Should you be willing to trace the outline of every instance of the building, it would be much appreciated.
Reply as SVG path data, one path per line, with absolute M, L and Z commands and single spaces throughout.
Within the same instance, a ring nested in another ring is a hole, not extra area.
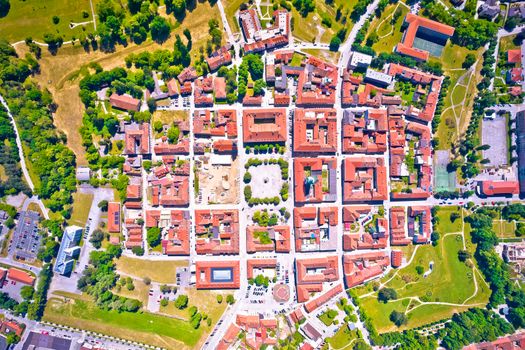
M 195 110 L 193 117 L 193 131 L 195 136 L 202 138 L 218 137 L 237 138 L 237 115 L 235 110 L 225 110 L 221 109 L 216 111 L 207 109 L 205 110 Z
M 231 261 L 220 259 L 218 262 L 217 260 L 211 261 L 198 261 L 195 263 L 196 267 L 196 289 L 238 289 L 240 286 L 240 265 L 239 261 Z
M 369 154 L 386 152 L 387 148 L 387 110 L 372 109 L 361 112 L 352 112 L 346 109 L 343 114 L 342 129 L 342 134 L 343 140 L 342 151 L 346 153 L 364 153 Z
M 516 139 L 518 159 L 518 174 L 520 193 L 521 195 L 525 194 L 525 111 L 521 111 L 516 114 Z
M 364 80 L 365 82 L 369 82 L 380 87 L 387 87 L 391 84 L 393 80 L 392 76 L 389 75 L 385 73 L 381 72 L 368 68 L 366 72 Z
M 120 202 L 112 202 L 108 203 L 108 223 L 107 225 L 109 234 L 110 233 L 120 233 L 121 231 L 121 206 Z
M 336 88 L 338 81 L 338 71 L 336 66 L 325 62 L 313 56 L 308 56 L 303 68 L 300 68 L 297 85 L 297 92 L 296 105 L 303 107 L 333 107 L 336 96 Z
M 376 252 L 363 253 L 352 255 L 343 255 L 343 268 L 345 276 L 344 277 L 347 288 L 351 288 L 377 277 L 381 276 L 383 272 L 387 269 L 390 264 L 390 259 L 387 252 L 381 251 Z
M 62 275 L 69 275 L 72 271 L 75 263 L 75 259 L 79 256 L 81 249 L 79 245 L 80 239 L 82 236 L 83 228 L 76 226 L 67 226 L 63 234 L 62 239 L 59 250 L 54 267 L 54 271 Z
M 244 143 L 282 143 L 286 142 L 287 136 L 286 110 L 283 108 L 276 108 L 272 109 L 243 109 L 243 139 Z
M 37 332 L 31 331 L 21 347 L 22 350 L 42 350 L 46 349 L 61 350 L 70 350 L 72 347 L 72 340 L 68 339 L 62 338 L 48 334 L 44 334 L 44 332 Z
M 244 38 L 244 44 L 243 49 L 245 53 L 256 53 L 277 48 L 288 44 L 288 39 L 290 31 L 290 18 L 289 13 L 285 10 L 276 10 L 273 14 L 273 22 L 274 24 L 266 28 L 262 26 L 256 11 L 253 7 L 252 9 L 243 10 L 239 12 L 239 19 Z
M 30 285 L 34 285 L 35 279 L 35 277 L 34 277 L 27 272 L 19 269 L 13 268 L 9 268 L 7 272 L 7 278 L 10 280 L 24 284 Z
M 391 261 L 392 267 L 397 268 L 401 266 L 403 258 L 403 252 L 399 250 L 392 250 L 391 255 Z
M 423 48 L 429 46 L 424 43 L 434 43 L 434 46 L 445 46 L 448 39 L 450 37 L 454 34 L 454 27 L 449 26 L 411 13 L 408 13 L 405 18 L 404 23 L 407 27 L 403 35 L 402 41 L 396 46 L 395 51 L 398 53 L 409 56 L 418 60 L 427 61 L 431 53 Z M 438 56 L 442 53 L 439 49 L 439 55 L 433 55 Z
M 338 207 L 295 207 L 293 216 L 294 220 L 295 248 L 297 252 L 328 251 L 335 251 L 337 248 L 338 224 Z
M 218 70 L 222 66 L 228 65 L 232 63 L 232 56 L 230 52 L 230 47 L 224 46 L 219 49 L 211 54 L 206 60 L 206 61 L 211 72 Z
M 125 133 L 125 143 L 124 154 L 128 156 L 138 156 L 136 155 L 151 156 L 150 134 L 149 123 L 145 123 L 139 124 L 134 123 L 132 124 L 127 124 L 124 129 Z
M 354 53 L 353 51 L 350 61 L 349 68 L 353 69 L 360 68 L 366 68 L 371 64 L 373 56 L 365 54 L 355 51 Z
M 288 253 L 290 250 L 290 227 L 287 225 L 280 225 L 276 226 L 263 227 L 255 226 L 246 226 L 246 244 L 248 253 L 265 252 Z
M 491 342 L 484 342 L 475 344 L 471 344 L 463 348 L 463 350 L 520 350 L 525 349 L 525 332 L 522 332 L 511 335 L 502 337 L 495 340 Z
M 76 177 L 77 181 L 82 182 L 87 182 L 90 180 L 91 176 L 91 171 L 89 167 L 85 167 L 79 166 L 76 169 Z
M 493 180 L 491 181 L 487 180 L 478 182 L 476 189 L 478 195 L 483 197 L 500 196 L 510 197 L 516 195 L 520 193 L 520 185 L 518 181 L 513 181 Z
M 117 93 L 113 93 L 110 97 L 110 104 L 111 104 L 113 108 L 115 108 L 128 111 L 139 111 L 141 102 L 139 99 L 134 98 L 131 96 L 126 94 L 122 95 L 118 95 Z
M 145 223 L 146 228 L 157 227 L 161 229 L 161 239 L 162 253 L 169 256 L 186 256 L 190 254 L 190 231 L 191 227 L 190 212 L 186 210 L 160 209 L 154 210 L 147 210 Z
M 213 255 L 230 254 L 239 254 L 239 215 L 238 210 L 195 210 L 195 220 L 196 250 L 197 254 L 209 254 Z
M 336 158 L 294 158 L 294 191 L 296 203 L 308 203 L 335 202 L 337 189 L 336 183 L 337 173 L 337 162 Z
M 388 221 L 384 214 L 384 209 L 370 206 L 347 206 L 343 208 L 343 249 L 349 251 L 363 249 L 382 249 L 387 247 L 388 241 Z
M 184 68 L 181 73 L 177 76 L 178 81 L 179 79 L 180 84 L 185 84 L 186 82 L 190 82 L 195 80 L 196 78 L 197 80 L 198 75 L 195 68 L 191 66 Z
M 431 238 L 432 224 L 431 209 L 427 206 L 412 206 L 407 209 L 403 207 L 392 207 L 390 210 L 390 225 L 391 245 L 395 246 L 406 245 L 410 244 L 411 242 L 415 244 L 424 244 L 429 242 Z
M 304 109 L 295 109 L 294 116 L 293 143 L 293 148 L 294 152 L 319 154 L 320 153 L 335 153 L 337 150 L 337 114 L 335 109 Z
M 343 193 L 343 202 L 367 202 L 382 201 L 388 199 L 387 176 L 386 169 L 383 158 L 369 157 L 358 157 L 354 158 L 344 158 Z
M 328 256 L 321 258 L 314 258 L 296 259 L 295 266 L 296 283 L 297 287 L 297 302 L 307 302 L 310 298 L 310 294 L 324 291 L 323 290 L 323 283 L 328 282 L 333 282 L 339 280 L 338 265 L 338 260 L 337 256 Z

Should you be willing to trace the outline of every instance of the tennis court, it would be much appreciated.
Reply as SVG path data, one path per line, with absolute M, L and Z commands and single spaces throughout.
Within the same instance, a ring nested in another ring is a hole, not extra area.
M 434 163 L 434 187 L 436 192 L 445 191 L 455 191 L 456 187 L 456 172 L 450 173 L 447 170 L 447 166 L 449 162 L 450 156 L 449 150 L 439 150 L 435 152 Z
M 417 36 L 414 38 L 413 47 L 415 48 L 429 52 L 430 55 L 436 57 L 440 57 L 442 53 L 444 46 L 434 42 L 432 42 L 423 38 Z

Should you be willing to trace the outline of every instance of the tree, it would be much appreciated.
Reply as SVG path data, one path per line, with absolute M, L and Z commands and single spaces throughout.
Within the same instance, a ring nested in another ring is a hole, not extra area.
M 338 51 L 341 44 L 341 40 L 338 36 L 334 36 L 331 40 L 329 46 L 330 51 Z
M 226 298 L 226 301 L 229 305 L 230 303 L 230 305 L 235 303 L 235 299 L 233 295 L 232 294 L 228 294 Z
M 408 320 L 406 315 L 403 313 L 395 310 L 393 311 L 392 311 L 389 318 L 395 325 L 399 327 L 407 323 Z
M 52 21 L 54 25 L 55 23 L 55 25 L 59 23 L 60 19 L 59 17 L 55 15 L 55 16 L 52 17 Z
M 152 21 L 150 24 L 150 28 L 152 39 L 160 43 L 166 41 L 169 36 L 170 32 L 170 28 L 169 24 L 165 18 L 158 16 L 156 16 Z
M 470 53 L 465 56 L 465 59 L 462 65 L 463 67 L 463 68 L 467 69 L 471 67 L 476 61 L 476 55 Z
M 458 258 L 461 262 L 465 262 L 466 260 L 471 258 L 471 253 L 465 250 L 461 250 L 459 251 L 458 252 Z
M 20 337 L 13 332 L 9 332 L 6 337 L 6 341 L 8 345 L 16 344 L 20 341 Z
M 132 246 L 132 251 L 135 255 L 139 256 L 143 256 L 144 255 L 144 251 L 143 247 L 139 246 L 134 246 L 133 248 Z
M 161 293 L 166 294 L 166 293 L 170 293 L 171 291 L 171 287 L 165 284 L 164 284 L 160 286 L 160 289 Z
M 161 229 L 157 227 L 152 227 L 147 229 L 147 241 L 151 248 L 154 248 L 160 244 L 161 238 Z
M 33 298 L 34 290 L 32 286 L 25 286 L 21 288 L 20 292 L 20 296 L 25 300 L 30 300 Z
M 160 120 L 156 120 L 153 124 L 153 128 L 155 132 L 159 133 L 163 131 L 163 124 Z
M 168 304 L 168 299 L 164 298 L 162 298 L 160 304 L 161 306 L 166 307 Z
M 3 17 L 7 16 L 8 13 L 10 9 L 10 4 L 9 0 L 0 0 L 0 18 Z
M 221 304 L 223 300 L 223 296 L 219 294 L 218 296 L 217 294 L 217 301 L 220 305 Z
M 179 309 L 183 309 L 187 307 L 188 303 L 188 299 L 187 295 L 186 295 L 183 294 L 179 295 L 175 301 L 175 307 Z
M 397 292 L 392 288 L 383 288 L 379 290 L 378 295 L 378 300 L 381 302 L 386 303 L 390 300 L 394 300 L 397 299 Z
M 146 277 L 143 278 L 143 282 L 144 284 L 149 286 L 151 283 L 151 278 L 150 278 L 146 276 Z
M 168 130 L 167 132 L 167 136 L 170 143 L 177 143 L 179 139 L 180 134 L 180 130 L 178 126 L 179 125 L 172 125 Z
M 91 235 L 89 242 L 93 244 L 93 246 L 97 249 L 101 248 L 101 245 L 105 235 L 103 231 L 97 228 Z
M 416 269 L 416 273 L 420 275 L 421 275 L 424 273 L 424 269 L 423 266 L 419 265 L 417 265 L 415 269 Z
M 108 202 L 107 200 L 103 200 L 98 203 L 98 207 L 100 208 L 102 212 L 107 212 L 108 208 Z

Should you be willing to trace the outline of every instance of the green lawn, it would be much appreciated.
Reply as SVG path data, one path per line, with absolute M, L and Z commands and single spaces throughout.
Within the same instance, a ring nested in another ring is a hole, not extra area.
M 408 324 L 403 329 L 416 327 L 434 321 L 451 316 L 456 311 L 465 309 L 475 303 L 486 303 L 490 294 L 489 288 L 485 285 L 480 276 L 476 274 L 479 288 L 477 295 L 469 299 L 474 294 L 475 288 L 473 281 L 473 270 L 460 261 L 457 256 L 459 250 L 463 249 L 463 244 L 460 235 L 449 235 L 441 239 L 437 247 L 430 245 L 420 246 L 411 264 L 398 271 L 396 276 L 390 280 L 393 274 L 392 272 L 383 278 L 383 282 L 389 281 L 385 286 L 396 290 L 399 299 L 384 304 L 377 301 L 377 293 L 372 291 L 371 284 L 355 289 L 359 295 L 371 294 L 361 298 L 362 305 L 378 330 L 382 332 L 395 330 L 395 326 L 389 321 L 389 315 L 394 310 L 406 312 L 408 317 Z M 432 272 L 426 277 L 416 274 L 416 266 L 422 266 L 427 272 L 430 261 L 434 263 Z M 424 303 L 443 302 L 457 304 L 462 304 L 468 299 L 465 305 L 454 306 Z M 424 304 L 422 304 L 415 300 L 405 299 L 411 297 L 418 297 Z M 447 224 L 450 230 L 457 229 Z
M 493 223 L 493 229 L 496 234 L 499 238 L 509 238 L 516 237 L 515 233 L 516 227 L 516 225 L 514 221 L 509 222 L 505 220 L 494 220 Z
M 353 330 L 349 330 L 347 324 L 343 324 L 335 334 L 331 337 L 326 339 L 327 343 L 329 344 L 332 349 L 340 349 L 350 345 L 351 343 L 355 343 L 358 339 L 362 338 L 362 337 L 358 329 Z M 351 347 L 348 348 L 351 349 Z
M 93 20 L 89 0 L 76 0 L 73 7 L 71 1 L 67 0 L 40 1 L 38 0 L 10 0 L 11 7 L 7 16 L 0 19 L 0 30 L 1 36 L 11 42 L 23 40 L 28 37 L 30 37 L 41 42 L 45 33 L 61 34 L 66 42 L 74 36 L 78 39 L 81 33 L 88 33 L 94 30 L 93 23 L 86 24 L 83 32 L 83 26 L 78 26 L 73 29 L 69 29 L 70 22 L 80 23 Z M 55 25 L 52 21 L 53 16 L 59 16 L 59 23 Z M 84 10 L 90 15 L 86 18 L 83 18 L 82 13 Z
M 442 234 L 458 232 L 462 231 L 462 217 L 457 218 L 453 223 L 450 218 L 452 213 L 457 213 L 461 215 L 461 208 L 456 206 L 444 206 L 440 207 L 437 213 L 437 217 L 439 218 L 439 222 L 437 230 L 439 232 Z
M 117 260 L 117 270 L 124 273 L 140 278 L 149 277 L 152 281 L 160 283 L 176 283 L 176 267 L 188 266 L 188 260 L 166 261 L 145 261 L 141 259 L 122 256 Z
M 66 302 L 56 298 L 51 298 L 46 307 L 43 320 L 82 329 L 98 332 L 108 335 L 127 339 L 165 348 L 179 349 L 190 348 L 196 345 L 200 338 L 203 331 L 202 328 L 195 330 L 188 322 L 145 312 L 141 313 L 135 313 L 108 311 L 99 309 L 92 302 L 85 300 L 73 299 Z
M 92 204 L 94 195 L 90 194 L 81 193 L 77 191 L 73 195 L 73 208 L 72 212 L 71 217 L 68 221 L 68 225 L 76 225 L 84 227 L 87 221 L 89 214 L 90 209 Z
M 403 33 L 401 29 L 404 19 L 409 10 L 401 1 L 400 3 L 387 6 L 383 12 L 381 17 L 373 20 L 368 31 L 367 36 L 375 31 L 380 39 L 371 46 L 378 54 L 382 52 L 390 53 L 393 52 L 395 46 L 401 41 Z M 398 17 L 394 23 L 392 23 L 394 13 L 398 12 Z

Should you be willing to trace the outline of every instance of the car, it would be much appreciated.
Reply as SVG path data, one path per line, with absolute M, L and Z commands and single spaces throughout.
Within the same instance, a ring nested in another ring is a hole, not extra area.
M 49 335 L 49 332 L 47 331 L 41 331 L 41 334 L 44 335 Z

